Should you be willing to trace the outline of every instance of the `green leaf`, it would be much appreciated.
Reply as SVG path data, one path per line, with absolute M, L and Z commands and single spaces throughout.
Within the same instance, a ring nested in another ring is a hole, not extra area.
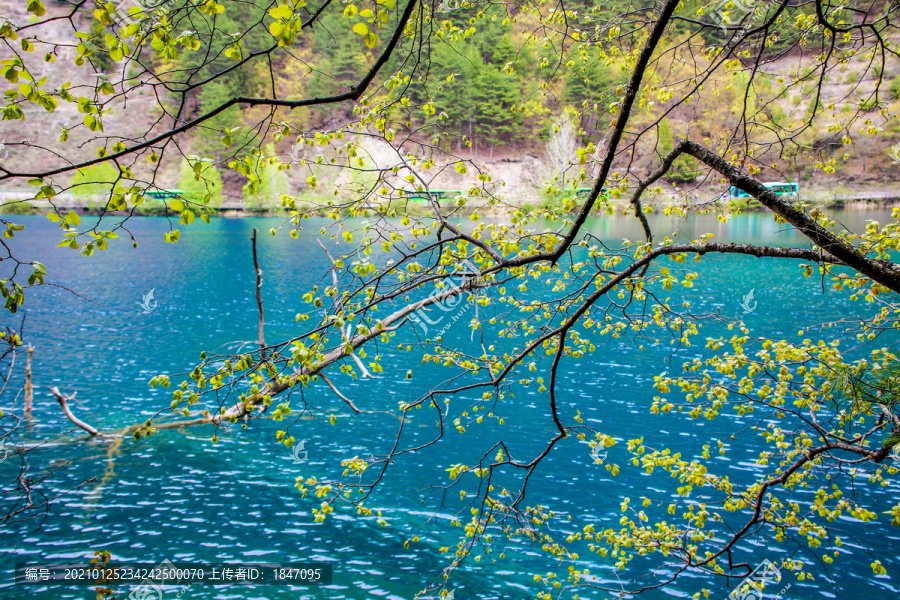
M 180 222 L 184 224 L 189 224 L 193 222 L 195 218 L 195 216 L 193 212 L 189 210 L 183 210 L 181 217 Z
M 171 201 L 170 206 L 173 210 L 179 212 L 184 211 L 186 207 L 183 201 L 177 199 Z
M 33 14 L 38 17 L 44 16 L 46 12 L 45 8 L 42 3 L 38 0 L 30 0 L 27 4 L 27 10 Z
M 282 4 L 275 8 L 270 11 L 270 16 L 271 14 L 274 18 L 285 19 L 289 19 L 293 16 L 293 12 L 291 8 L 286 4 Z
M 356 33 L 362 36 L 366 35 L 369 31 L 367 25 L 363 23 L 358 23 L 353 26 L 352 30 Z

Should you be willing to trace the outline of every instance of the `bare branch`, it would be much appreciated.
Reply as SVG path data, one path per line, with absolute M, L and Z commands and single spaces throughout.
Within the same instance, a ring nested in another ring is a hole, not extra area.
M 68 398 L 63 395 L 56 386 L 47 388 L 53 393 L 61 407 L 65 415 L 73 424 L 89 433 L 92 436 L 97 436 L 101 434 L 93 427 L 74 416 L 68 405 L 68 400 L 74 397 L 74 394 Z
M 339 392 L 335 386 L 331 381 L 323 372 L 319 372 L 318 376 L 323 379 L 336 395 L 346 403 L 347 403 L 354 412 L 358 413 L 363 412 L 356 407 L 352 401 Z

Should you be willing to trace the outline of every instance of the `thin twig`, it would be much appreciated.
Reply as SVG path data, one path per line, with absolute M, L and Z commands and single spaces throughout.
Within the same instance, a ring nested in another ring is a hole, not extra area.
M 335 394 L 350 406 L 352 410 L 358 413 L 363 412 L 355 406 L 353 402 L 338 391 L 337 389 L 327 376 L 321 371 L 318 375 L 322 378 Z

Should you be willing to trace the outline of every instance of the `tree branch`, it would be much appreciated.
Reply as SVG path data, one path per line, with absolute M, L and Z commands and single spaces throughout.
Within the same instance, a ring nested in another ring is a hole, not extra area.
M 68 398 L 61 393 L 57 387 L 50 387 L 49 390 L 53 393 L 60 405 L 64 414 L 73 424 L 86 431 L 92 436 L 96 436 L 100 435 L 97 429 L 75 417 L 68 405 L 68 400 L 74 397 L 74 394 Z
M 811 216 L 788 203 L 755 179 L 744 173 L 721 157 L 702 146 L 689 140 L 681 140 L 678 145 L 682 151 L 693 156 L 726 177 L 732 185 L 748 193 L 773 212 L 792 225 L 815 244 L 847 266 L 855 270 L 876 282 L 896 292 L 900 292 L 900 271 L 892 262 L 874 260 L 861 253 L 848 242 L 842 240 L 819 225 Z

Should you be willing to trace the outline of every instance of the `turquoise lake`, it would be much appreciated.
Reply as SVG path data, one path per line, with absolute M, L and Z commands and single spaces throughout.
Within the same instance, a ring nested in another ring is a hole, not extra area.
M 510 443 L 523 458 L 541 450 L 555 432 L 544 394 L 519 392 L 503 409 L 516 428 L 490 428 L 462 436 L 451 427 L 440 443 L 397 460 L 368 506 L 383 512 L 386 528 L 339 509 L 324 524 L 315 524 L 311 511 L 320 501 L 301 498 L 294 486 L 296 476 L 339 475 L 341 459 L 385 453 L 395 441 L 398 402 L 415 400 L 432 383 L 446 378 L 438 366 L 420 366 L 420 354 L 398 351 L 396 343 L 379 346 L 384 372 L 375 380 L 357 381 L 335 371 L 333 381 L 361 409 L 385 412 L 355 415 L 321 383 L 306 391 L 307 400 L 338 415 L 337 427 L 320 420 L 300 420 L 290 432 L 304 442 L 309 458 L 300 465 L 274 435 L 285 423 L 257 420 L 247 429 L 220 431 L 214 445 L 211 426 L 166 431 L 138 441 L 128 439 L 111 453 L 109 443 L 87 442 L 36 451 L 35 468 L 52 459 L 73 461 L 52 480 L 54 489 L 64 490 L 96 475 L 96 480 L 57 501 L 42 521 L 0 525 L 0 597 L 27 599 L 94 598 L 90 587 L 13 586 L 11 574 L 14 562 L 79 560 L 103 548 L 121 562 L 332 562 L 335 582 L 328 587 L 190 587 L 180 597 L 204 599 L 274 599 L 326 598 L 408 600 L 439 577 L 446 562 L 436 547 L 455 544 L 461 529 L 447 526 L 452 517 L 427 486 L 447 483 L 446 469 L 456 463 L 475 463 L 497 438 Z M 34 346 L 35 420 L 28 437 L 42 440 L 72 429 L 47 387 L 78 393 L 73 412 L 99 429 L 114 429 L 147 419 L 168 406 L 172 390 L 150 389 L 148 381 L 153 375 L 185 373 L 197 363 L 200 350 L 225 351 L 256 340 L 257 317 L 249 236 L 258 227 L 268 342 L 298 334 L 295 313 L 306 308 L 300 297 L 327 273 L 329 261 L 316 242 L 319 229 L 334 222 L 311 218 L 298 239 L 266 233 L 282 221 L 272 218 L 217 219 L 183 228 L 179 244 L 164 244 L 168 223 L 164 218 L 133 218 L 127 225 L 141 244 L 134 250 L 126 237 L 88 259 L 55 245 L 61 234 L 45 217 L 10 217 L 27 228 L 8 243 L 17 257 L 46 264 L 49 281 L 79 293 L 51 286 L 29 290 L 20 315 L 2 314 L 0 325 L 18 328 L 25 314 L 25 339 Z M 529 486 L 529 505 L 542 504 L 582 522 L 592 518 L 599 528 L 618 527 L 620 501 L 650 495 L 661 501 L 673 495 L 677 482 L 661 472 L 648 476 L 629 466 L 624 440 L 643 436 L 646 446 L 671 448 L 695 459 L 711 439 L 727 439 L 740 425 L 725 413 L 715 421 L 649 413 L 655 374 L 680 371 L 682 362 L 702 354 L 702 343 L 680 350 L 625 339 L 598 339 L 597 353 L 563 362 L 559 400 L 565 419 L 580 411 L 587 422 L 621 442 L 609 450 L 609 461 L 623 466 L 617 478 L 592 462 L 586 445 L 571 437 L 542 463 Z M 798 261 L 713 256 L 685 266 L 700 273 L 694 287 L 671 293 L 690 300 L 696 310 L 743 318 L 753 335 L 796 338 L 798 325 L 857 315 L 867 309 L 814 278 L 799 278 Z M 849 516 L 833 524 L 845 541 L 841 559 L 812 567 L 817 580 L 803 582 L 786 572 L 786 599 L 840 598 L 895 599 L 900 593 L 900 530 L 882 513 L 900 501 L 900 474 L 883 487 L 868 485 L 858 489 L 880 521 L 864 526 Z M 456 600 L 531 598 L 541 589 L 530 576 L 557 568 L 536 547 L 515 543 L 497 563 L 466 561 L 450 581 Z M 750 212 L 723 223 L 708 215 L 677 222 L 654 215 L 655 231 L 692 239 L 710 231 L 716 241 L 806 246 L 805 238 L 765 214 Z M 725 599 L 736 583 L 687 574 L 667 589 L 646 592 L 641 598 L 689 597 L 704 587 L 712 587 L 714 599 Z M 727 456 L 710 459 L 739 483 L 758 471 L 751 436 L 739 437 Z M 803 544 L 754 544 L 751 539 L 737 546 L 741 558 L 755 564 L 788 556 L 816 561 Z M 634 219 L 594 217 L 587 230 L 611 244 L 642 237 Z M 414 446 L 435 437 L 435 418 L 425 410 L 413 414 L 402 441 Z M 889 211 L 838 212 L 850 229 L 860 230 L 866 219 L 888 221 Z M 580 558 L 593 573 L 611 577 L 611 561 L 583 550 Z M 468 314 L 443 337 L 469 344 Z M 148 314 L 138 304 L 152 288 L 158 306 Z M 19 465 L 11 459 L 0 465 L 5 486 Z M 739 303 L 752 289 L 758 306 L 746 315 Z M 878 558 L 889 574 L 875 577 L 869 564 Z M 611 595 L 583 590 L 580 598 L 605 598 Z M 704 327 L 697 341 L 724 331 Z M 451 401 L 451 413 L 467 403 L 462 396 Z M 403 542 L 416 534 L 423 540 L 404 549 Z M 15 394 L 7 392 L 0 401 L 8 409 Z

